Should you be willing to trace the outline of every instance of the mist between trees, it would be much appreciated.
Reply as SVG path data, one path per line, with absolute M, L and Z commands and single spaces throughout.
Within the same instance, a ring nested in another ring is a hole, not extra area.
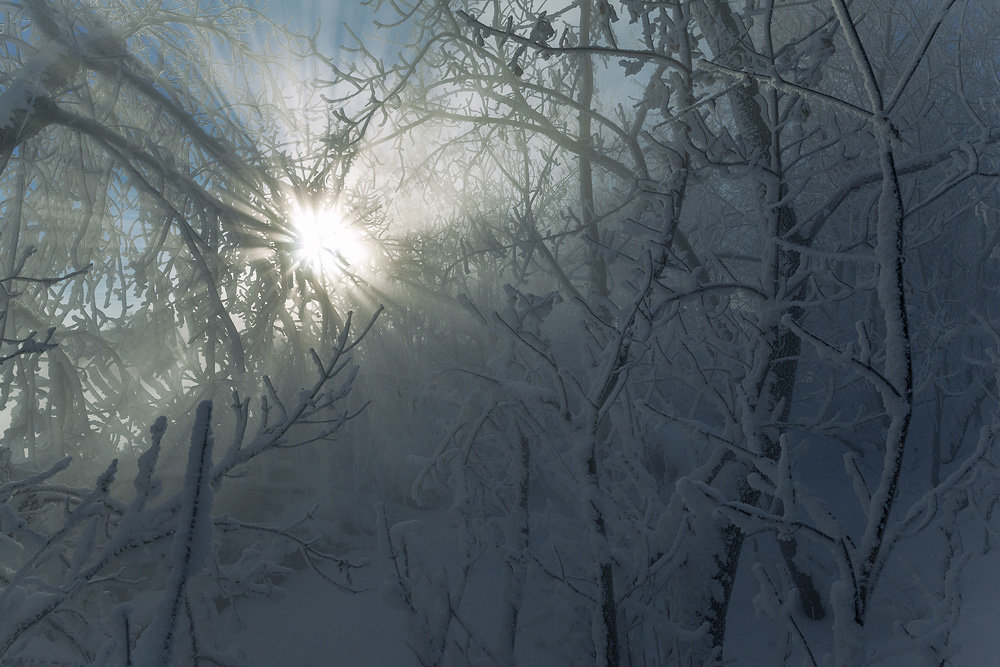
M 247 613 L 270 608 L 293 581 L 300 609 L 366 609 L 367 621 L 332 652 L 299 658 L 315 665 L 352 664 L 385 643 L 412 665 L 986 664 L 990 639 L 966 630 L 969 613 L 997 595 L 973 574 L 996 563 L 998 309 L 998 9 L 992 0 L 566 0 L 372 0 L 340 52 L 327 50 L 321 33 L 299 35 L 274 22 L 266 6 L 193 0 L 24 0 L 0 6 L 0 179 L 4 191 L 0 235 L 0 664 L 264 665 L 296 647 L 277 639 L 272 657 L 252 654 Z

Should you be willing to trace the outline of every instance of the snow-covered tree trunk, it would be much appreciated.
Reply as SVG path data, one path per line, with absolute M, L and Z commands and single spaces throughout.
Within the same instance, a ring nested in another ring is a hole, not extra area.
M 743 381 L 749 417 L 741 424 L 745 446 L 776 462 L 780 454 L 780 429 L 765 424 L 788 422 L 796 387 L 801 341 L 783 321 L 784 315 L 797 322 L 804 316 L 801 305 L 783 306 L 802 302 L 807 283 L 803 280 L 792 283 L 801 265 L 801 255 L 787 245 L 809 243 L 794 233 L 799 219 L 787 198 L 780 135 L 771 122 L 779 114 L 776 90 L 763 90 L 751 76 L 734 83 L 728 95 L 731 104 L 733 124 L 749 146 L 758 209 L 761 213 L 765 251 L 760 285 L 768 298 L 759 300 L 758 323 L 761 334 L 754 349 L 748 350 L 751 371 Z M 696 596 L 675 586 L 669 601 L 672 616 L 692 631 L 706 623 L 710 631 L 699 634 L 704 644 L 689 644 L 694 661 L 720 660 L 725 636 L 726 616 L 744 539 L 740 529 L 696 512 L 686 550 L 699 555 L 680 567 L 698 569 L 677 579 L 704 582 L 690 587 L 704 591 Z M 763 59 L 749 43 L 749 30 L 737 19 L 728 3 L 717 0 L 697 0 L 691 3 L 692 11 L 717 63 L 734 70 L 753 69 Z M 711 457 L 712 464 L 691 479 L 710 485 L 732 501 L 753 505 L 763 500 L 761 493 L 748 485 L 747 476 L 754 468 L 722 449 Z M 791 537 L 781 537 L 778 542 L 806 613 L 816 619 L 825 613 L 811 575 L 801 571 L 793 559 L 796 549 Z M 676 526 L 677 518 L 667 520 Z
M 579 196 L 581 223 L 590 242 L 587 254 L 589 296 L 600 301 L 608 296 L 608 280 L 600 229 L 596 221 L 596 205 L 594 191 L 594 172 L 591 157 L 582 153 L 579 157 Z M 592 118 L 595 90 L 594 65 L 590 55 L 582 54 L 577 58 L 579 77 L 577 103 L 579 108 L 577 140 L 581 146 L 593 146 L 593 125 Z M 579 32 L 580 48 L 585 49 L 592 45 L 594 30 L 594 0 L 579 0 L 580 24 Z M 598 310 L 604 313 L 606 306 L 599 302 Z
M 526 434 L 519 429 L 515 450 L 512 454 L 512 479 L 514 495 L 510 513 L 506 520 L 506 539 L 509 552 L 504 559 L 503 569 L 501 616 L 498 631 L 498 655 L 511 665 L 516 664 L 516 648 L 520 611 L 525 599 L 525 586 L 528 572 L 526 560 L 530 539 L 530 522 L 529 505 L 531 473 L 531 444 Z
M 173 539 L 170 576 L 153 620 L 139 638 L 134 655 L 134 664 L 165 667 L 171 664 L 179 624 L 187 608 L 186 597 L 189 584 L 199 572 L 211 554 L 214 528 L 212 520 L 212 457 L 213 439 L 211 431 L 212 403 L 207 401 L 199 405 L 193 427 L 176 534 Z
M 869 99 L 881 173 L 881 187 L 876 209 L 876 240 L 875 253 L 878 264 L 876 292 L 885 330 L 885 356 L 881 380 L 877 386 L 888 420 L 883 447 L 884 451 L 880 479 L 871 497 L 865 529 L 852 564 L 854 576 L 852 595 L 847 592 L 847 582 L 843 582 L 839 594 L 836 623 L 839 631 L 837 661 L 846 667 L 864 660 L 863 630 L 879 568 L 891 513 L 898 494 L 906 443 L 913 413 L 913 356 L 907 307 L 904 268 L 906 249 L 904 234 L 905 212 L 893 144 L 893 128 L 880 85 L 845 0 L 830 0 Z

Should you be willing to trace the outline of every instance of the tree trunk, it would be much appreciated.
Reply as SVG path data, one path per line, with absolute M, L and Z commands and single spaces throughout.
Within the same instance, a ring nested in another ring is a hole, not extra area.
M 735 526 L 721 524 L 710 516 L 694 516 L 688 529 L 687 545 L 680 553 L 700 556 L 680 565 L 667 588 L 671 619 L 689 630 L 704 629 L 674 658 L 697 665 L 721 661 L 728 608 L 744 538 Z M 779 139 L 765 116 L 768 102 L 753 79 L 746 79 L 729 93 L 735 125 L 753 149 L 750 159 L 758 165 L 760 210 L 764 212 L 770 256 L 764 263 L 763 286 L 771 301 L 800 301 L 806 291 L 804 282 L 788 294 L 788 281 L 800 269 L 801 254 L 776 243 L 780 240 L 808 243 L 789 236 L 798 221 L 795 212 L 784 200 L 788 190 L 783 182 Z M 747 389 L 756 423 L 788 420 L 797 379 L 801 340 L 781 322 L 783 313 L 775 313 L 765 303 L 760 322 L 767 351 Z M 744 43 L 746 31 L 725 2 L 718 0 L 696 0 L 693 4 L 694 15 L 713 52 L 722 64 L 739 69 L 748 65 L 752 50 Z M 746 477 L 751 467 L 721 449 L 692 481 L 707 483 L 728 499 L 756 506 L 763 498 L 749 487 Z M 825 615 L 821 597 L 811 577 L 793 562 L 797 550 L 793 540 L 779 540 L 779 548 L 799 593 L 803 613 L 815 620 Z M 773 460 L 778 459 L 780 434 L 774 429 L 760 429 L 756 434 L 765 456 Z M 797 322 L 804 315 L 801 307 L 789 307 L 786 312 Z M 677 530 L 684 530 L 678 518 L 670 521 Z

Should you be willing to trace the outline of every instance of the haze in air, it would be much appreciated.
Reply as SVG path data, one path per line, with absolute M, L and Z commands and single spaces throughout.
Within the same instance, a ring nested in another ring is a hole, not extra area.
M 997 650 L 998 391 L 1000 110 L 996 97 L 1000 12 L 990 0 L 668 0 L 373 0 L 363 3 L 91 0 L 14 0 L 0 11 L 0 665 L 839 665 L 988 664 Z

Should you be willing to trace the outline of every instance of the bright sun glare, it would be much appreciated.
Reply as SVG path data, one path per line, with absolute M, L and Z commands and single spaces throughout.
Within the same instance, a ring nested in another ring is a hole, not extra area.
M 371 249 L 361 231 L 345 215 L 341 209 L 334 207 L 295 207 L 290 220 L 297 236 L 296 251 L 299 260 L 316 271 L 328 275 L 347 272 L 355 273 L 371 261 L 372 256 Z

